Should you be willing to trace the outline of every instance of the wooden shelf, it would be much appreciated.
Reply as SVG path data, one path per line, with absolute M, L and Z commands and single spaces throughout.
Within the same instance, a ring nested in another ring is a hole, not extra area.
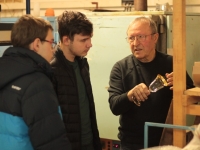
M 184 94 L 190 96 L 200 96 L 200 88 L 198 87 L 190 89 L 184 91 Z
M 200 88 L 196 87 L 196 88 L 189 89 L 184 91 L 184 95 L 186 95 L 187 96 L 186 101 L 183 101 L 183 106 L 186 107 L 186 114 L 193 115 L 199 115 L 200 117 L 200 105 L 197 104 L 200 102 Z
M 200 116 L 200 105 L 196 104 L 192 105 L 189 105 L 186 110 L 186 114 L 193 115 L 195 115 L 196 117 L 196 115 L 199 116 Z

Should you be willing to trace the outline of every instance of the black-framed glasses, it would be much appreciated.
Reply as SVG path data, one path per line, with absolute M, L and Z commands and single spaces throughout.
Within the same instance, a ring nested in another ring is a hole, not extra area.
M 135 41 L 136 38 L 139 42 L 144 42 L 145 41 L 147 36 L 150 36 L 156 34 L 154 33 L 147 35 L 141 35 L 131 36 L 126 38 L 127 42 L 131 43 Z
M 51 44 L 51 48 L 54 49 L 56 49 L 57 43 L 53 41 L 44 40 L 40 40 L 46 42 L 47 42 Z

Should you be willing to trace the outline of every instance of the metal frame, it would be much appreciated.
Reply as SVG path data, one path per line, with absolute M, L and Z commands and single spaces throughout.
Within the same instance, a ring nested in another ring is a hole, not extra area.
M 180 129 L 185 130 L 189 130 L 193 131 L 196 129 L 193 127 L 185 126 L 175 125 L 169 124 L 157 123 L 149 122 L 145 122 L 144 131 L 144 148 L 148 148 L 148 127 L 151 126 L 158 127 L 169 128 Z

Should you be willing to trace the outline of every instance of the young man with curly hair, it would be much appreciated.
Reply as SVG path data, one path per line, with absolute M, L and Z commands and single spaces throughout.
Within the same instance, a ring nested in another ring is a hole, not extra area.
M 57 18 L 58 22 L 58 30 L 60 38 L 60 43 L 55 53 L 55 57 L 51 64 L 55 77 L 54 83 L 55 89 L 57 93 L 59 102 L 63 116 L 63 120 L 65 124 L 66 132 L 70 142 L 73 150 L 102 150 L 101 146 L 97 124 L 96 118 L 95 107 L 89 71 L 89 65 L 85 57 L 92 46 L 91 39 L 93 35 L 93 24 L 89 21 L 85 15 L 79 12 L 65 11 Z

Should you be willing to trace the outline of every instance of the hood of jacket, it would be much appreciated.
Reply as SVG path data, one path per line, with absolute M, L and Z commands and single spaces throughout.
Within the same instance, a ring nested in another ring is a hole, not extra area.
M 17 47 L 8 47 L 10 48 L 6 49 L 2 57 L 0 57 L 0 89 L 1 89 L 7 85 L 9 83 L 25 75 L 36 72 L 42 72 L 48 76 L 50 79 L 52 75 L 52 73 L 50 65 L 44 58 L 33 51 L 28 49 Z

